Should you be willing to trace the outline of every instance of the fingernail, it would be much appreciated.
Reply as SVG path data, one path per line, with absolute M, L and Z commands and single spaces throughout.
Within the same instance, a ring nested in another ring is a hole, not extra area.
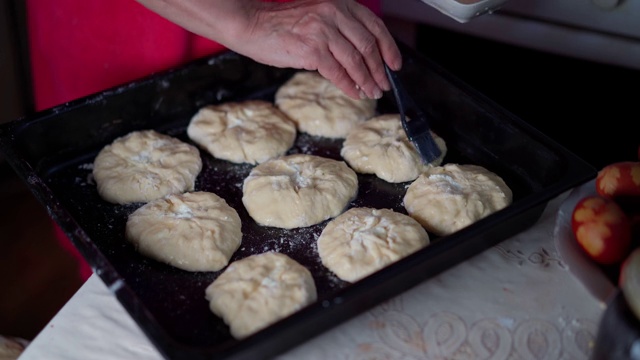
M 375 99 L 379 99 L 382 98 L 382 94 L 383 95 L 381 90 L 377 88 L 374 91 L 374 97 Z
M 363 100 L 368 98 L 366 94 L 361 90 L 360 89 L 359 94 L 360 99 L 364 99 Z

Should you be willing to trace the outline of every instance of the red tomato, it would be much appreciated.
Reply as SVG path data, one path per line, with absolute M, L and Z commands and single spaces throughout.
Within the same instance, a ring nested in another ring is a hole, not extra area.
M 617 201 L 635 200 L 640 201 L 640 161 L 636 162 L 630 161 L 612 163 L 606 166 L 599 171 L 596 178 L 596 189 L 599 195 L 611 198 Z
M 617 203 L 611 199 L 596 195 L 585 197 L 577 203 L 572 215 L 572 229 L 576 239 L 583 250 L 596 262 L 607 265 L 617 263 L 623 260 L 631 249 L 631 227 L 630 220 Z

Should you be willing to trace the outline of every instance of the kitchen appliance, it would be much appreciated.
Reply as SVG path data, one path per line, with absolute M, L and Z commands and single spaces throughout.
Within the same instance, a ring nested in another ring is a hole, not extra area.
M 490 13 L 500 8 L 507 0 L 421 0 L 425 3 L 431 6 L 446 15 L 456 20 L 461 23 L 465 23 L 475 17 L 482 15 L 486 13 Z
M 516 0 L 503 1 L 495 7 L 491 1 L 471 1 L 441 0 L 381 0 L 381 11 L 391 30 L 410 45 L 415 37 L 415 28 L 418 23 L 484 39 L 564 56 L 632 69 L 640 70 L 640 27 L 637 22 L 640 17 L 640 1 L 604 0 L 538 0 L 534 1 Z M 470 10 L 481 9 L 484 5 L 491 7 L 480 16 L 468 16 L 472 11 L 459 14 L 467 5 Z M 477 54 L 488 57 L 489 54 Z

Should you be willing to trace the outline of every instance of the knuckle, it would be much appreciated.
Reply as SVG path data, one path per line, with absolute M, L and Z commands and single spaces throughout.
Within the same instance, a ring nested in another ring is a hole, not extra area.
M 354 67 L 358 66 L 362 64 L 362 54 L 359 50 L 354 49 L 349 51 L 345 54 L 345 58 L 347 65 L 348 63 L 348 67 Z
M 319 3 L 317 3 L 315 8 L 315 12 L 321 14 L 335 14 L 337 10 L 336 4 L 333 3 L 335 2 L 329 1 L 324 1 Z
M 362 43 L 361 47 L 359 49 L 362 54 L 366 56 L 370 56 L 375 54 L 377 51 L 377 43 L 375 37 L 371 36 L 366 36 Z
M 374 34 L 380 34 L 385 32 L 386 26 L 382 19 L 378 17 L 372 17 L 369 21 L 368 26 L 367 26 L 371 31 Z
M 321 31 L 323 25 L 321 20 L 317 14 L 310 13 L 305 15 L 294 24 L 293 29 L 295 32 L 303 34 L 313 34 Z

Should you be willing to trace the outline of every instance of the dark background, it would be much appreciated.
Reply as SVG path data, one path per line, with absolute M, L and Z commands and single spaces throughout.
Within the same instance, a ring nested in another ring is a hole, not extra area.
M 640 143 L 640 92 L 636 90 L 640 83 L 640 71 L 574 59 L 503 44 L 426 26 L 420 26 L 417 37 L 417 49 L 508 110 L 537 128 L 599 169 L 614 161 L 637 160 Z

